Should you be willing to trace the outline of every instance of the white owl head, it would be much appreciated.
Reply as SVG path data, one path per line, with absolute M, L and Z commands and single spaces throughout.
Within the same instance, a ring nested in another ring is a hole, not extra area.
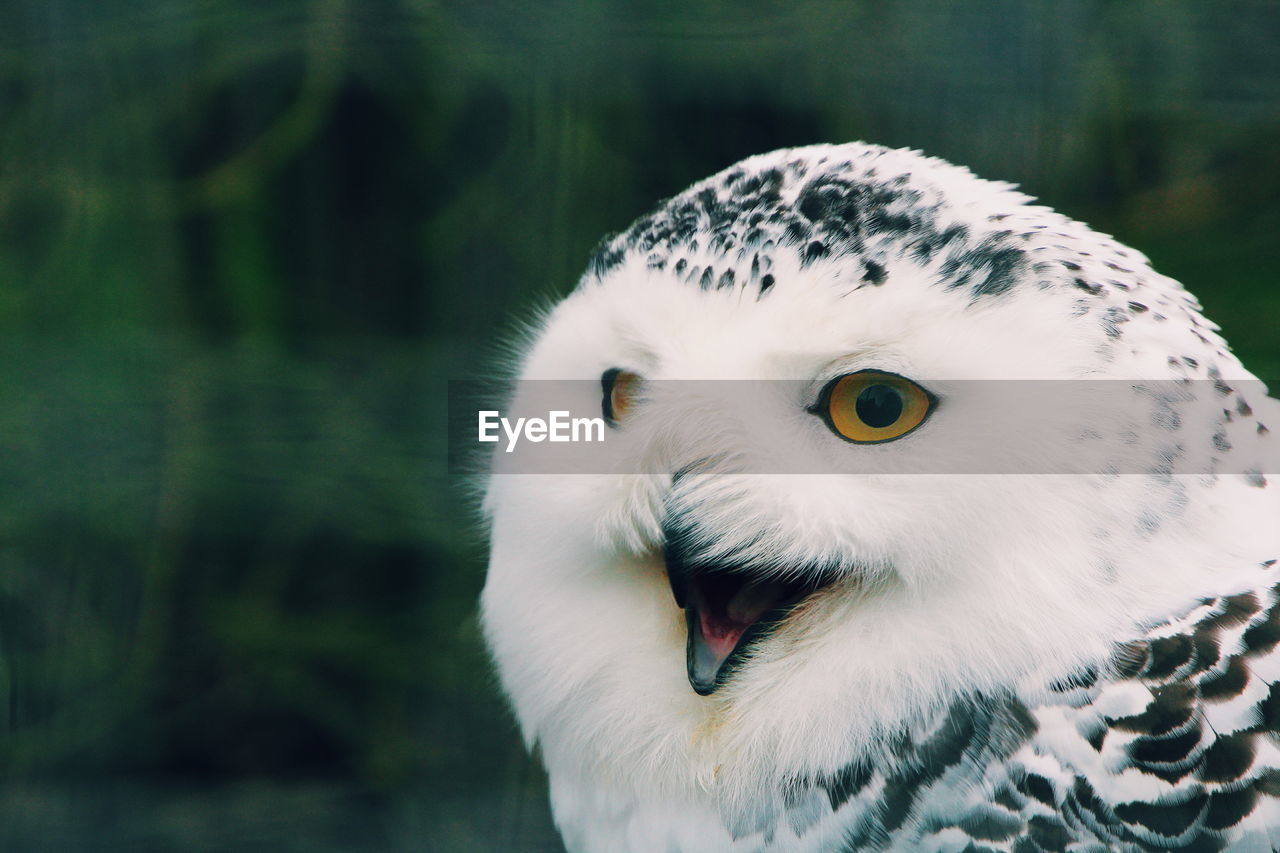
M 693 788 L 824 771 L 849 744 L 871 742 L 956 687 L 1007 684 L 1034 670 L 1106 662 L 1109 638 L 1222 564 L 1224 551 L 1248 555 L 1261 520 L 1277 513 L 1257 456 L 1280 415 L 1179 284 L 1154 272 L 1141 254 L 1031 201 L 1011 188 L 915 152 L 852 144 L 787 150 L 751 158 L 689 189 L 600 245 L 576 291 L 550 312 L 522 362 L 521 380 L 579 380 L 610 421 L 613 473 L 495 475 L 487 497 L 494 546 L 483 606 L 487 636 L 527 738 L 542 743 L 547 763 L 615 769 L 622 784 Z M 1040 389 L 1111 382 L 1139 404 L 1121 418 L 1109 407 L 1059 406 L 1002 392 L 994 427 L 980 389 L 1015 380 Z M 1126 467 L 1054 467 L 1077 452 L 1069 442 L 1098 435 L 1113 450 L 1132 432 Z M 1044 427 L 1033 441 L 1018 441 L 1032 423 Z

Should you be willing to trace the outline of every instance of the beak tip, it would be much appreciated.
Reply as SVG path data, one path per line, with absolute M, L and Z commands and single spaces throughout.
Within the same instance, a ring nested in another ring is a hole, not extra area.
M 690 685 L 697 695 L 706 696 L 714 693 L 720 685 L 721 670 L 725 662 L 725 658 L 716 658 L 700 639 L 699 619 L 696 608 L 686 608 L 686 618 L 688 627 L 687 656 L 687 674 Z
M 709 683 L 702 683 L 691 678 L 690 683 L 695 693 L 700 696 L 706 696 L 710 695 L 716 691 L 718 684 L 715 680 Z

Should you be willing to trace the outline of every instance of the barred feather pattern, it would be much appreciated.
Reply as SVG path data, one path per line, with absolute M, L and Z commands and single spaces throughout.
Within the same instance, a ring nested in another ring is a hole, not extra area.
M 1254 587 L 1200 601 L 1182 616 L 1151 626 L 1143 636 L 1118 645 L 1112 662 L 1050 685 L 1048 691 L 1029 682 L 1025 691 L 955 701 L 921 738 L 902 736 L 876 765 L 857 764 L 819 783 L 842 829 L 842 851 L 921 850 L 1038 852 L 1271 851 L 1280 846 L 1280 652 L 1280 580 L 1269 560 Z

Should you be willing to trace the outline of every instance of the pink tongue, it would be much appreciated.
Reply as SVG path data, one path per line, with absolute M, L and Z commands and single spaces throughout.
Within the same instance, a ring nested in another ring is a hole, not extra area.
M 702 638 L 717 659 L 722 660 L 732 652 L 744 631 L 757 621 L 776 603 L 785 587 L 781 584 L 767 583 L 745 583 L 727 603 L 723 619 L 717 619 L 705 608 L 699 612 Z
M 704 642 L 715 658 L 717 663 L 721 661 L 729 655 L 735 647 L 747 625 L 720 621 L 713 619 L 706 611 L 699 611 L 701 633 Z

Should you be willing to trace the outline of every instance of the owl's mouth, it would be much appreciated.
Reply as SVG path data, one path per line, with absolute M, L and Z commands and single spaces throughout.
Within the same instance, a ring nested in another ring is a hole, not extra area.
M 733 566 L 700 567 L 691 571 L 667 551 L 668 575 L 677 604 L 685 610 L 688 630 L 686 657 L 688 677 L 693 690 L 700 695 L 709 695 L 725 683 L 742 662 L 752 647 L 772 634 L 798 603 L 827 584 L 817 580 L 799 580 L 788 577 L 764 577 Z

